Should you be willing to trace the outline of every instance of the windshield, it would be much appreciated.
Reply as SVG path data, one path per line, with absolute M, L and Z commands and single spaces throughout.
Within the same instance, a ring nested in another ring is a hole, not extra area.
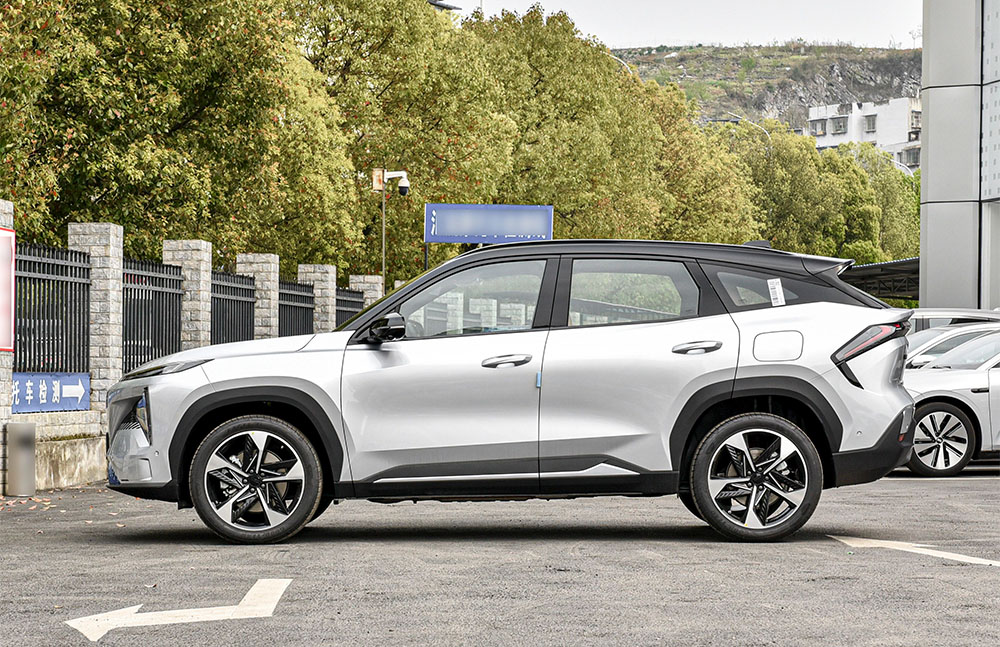
M 906 337 L 907 347 L 908 351 L 921 347 L 921 346 L 945 333 L 946 331 L 939 328 L 932 328 L 916 332 Z
M 976 369 L 1000 353 L 1000 333 L 993 333 L 975 339 L 943 355 L 930 365 L 930 368 L 957 369 Z

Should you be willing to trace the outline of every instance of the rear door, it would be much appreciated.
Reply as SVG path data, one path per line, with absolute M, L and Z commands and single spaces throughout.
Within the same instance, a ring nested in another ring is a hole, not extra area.
M 702 386 L 734 380 L 739 339 L 736 327 L 696 265 L 661 257 L 582 255 L 561 260 L 553 317 L 542 368 L 539 425 L 539 466 L 542 493 L 667 493 L 675 491 L 677 478 L 670 461 L 669 436 L 681 408 Z

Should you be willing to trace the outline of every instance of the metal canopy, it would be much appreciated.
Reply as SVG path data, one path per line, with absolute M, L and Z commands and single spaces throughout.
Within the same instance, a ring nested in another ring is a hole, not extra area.
M 841 274 L 841 278 L 846 282 L 878 298 L 919 299 L 919 257 L 891 261 L 853 266 Z

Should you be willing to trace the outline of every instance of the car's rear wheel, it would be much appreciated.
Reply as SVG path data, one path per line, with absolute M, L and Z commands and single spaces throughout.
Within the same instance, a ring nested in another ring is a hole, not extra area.
M 300 431 L 282 420 L 267 416 L 252 415 L 236 418 L 220 425 L 204 439 L 194 454 L 190 471 L 189 486 L 194 506 L 203 522 L 218 535 L 232 542 L 245 543 L 270 543 L 285 540 L 299 531 L 312 519 L 321 499 L 322 489 L 322 469 L 314 448 Z
M 690 479 L 694 501 L 704 520 L 723 536 L 744 541 L 774 541 L 794 533 L 809 519 L 819 501 L 823 482 L 822 464 L 816 448 L 803 431 L 786 419 L 771 414 L 753 413 L 736 416 L 720 423 L 702 440 L 693 458 Z
M 962 471 L 972 458 L 975 444 L 975 428 L 965 412 L 951 404 L 945 403 L 928 403 L 918 407 L 915 416 L 914 445 L 911 457 L 907 464 L 908 469 L 917 474 L 924 476 L 950 477 Z

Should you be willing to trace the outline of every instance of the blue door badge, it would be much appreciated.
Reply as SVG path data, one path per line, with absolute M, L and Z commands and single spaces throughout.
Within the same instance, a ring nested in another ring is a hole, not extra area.
M 90 410 L 90 373 L 19 373 L 13 374 L 13 392 L 12 413 Z

